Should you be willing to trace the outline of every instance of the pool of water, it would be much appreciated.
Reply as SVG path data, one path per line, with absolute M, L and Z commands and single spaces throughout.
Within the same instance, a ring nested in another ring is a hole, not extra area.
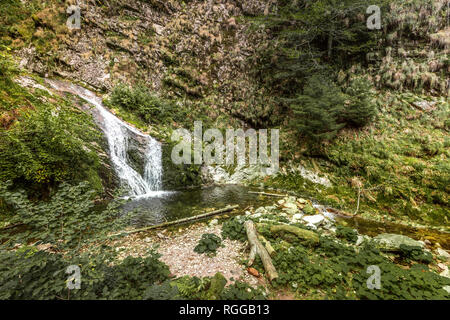
M 438 243 L 443 248 L 450 251 L 450 233 L 440 231 L 430 228 L 419 228 L 391 222 L 380 222 L 366 219 L 359 217 L 341 217 L 337 217 L 337 222 L 358 230 L 359 234 L 364 234 L 373 237 L 377 236 L 378 234 L 387 233 L 399 234 L 407 236 L 417 240 L 429 240 L 434 248 Z
M 124 212 L 131 212 L 131 217 L 132 224 L 138 227 L 158 224 L 200 214 L 211 210 L 223 208 L 229 205 L 238 205 L 241 211 L 250 206 L 257 207 L 267 205 L 274 202 L 274 198 L 260 197 L 259 195 L 250 193 L 251 189 L 247 187 L 238 185 L 224 185 L 190 189 L 172 192 L 159 192 L 145 196 L 130 198 L 128 202 L 123 205 Z
M 226 185 L 224 186 L 216 186 L 188 189 L 180 191 L 170 192 L 155 192 L 149 195 L 132 198 L 123 206 L 124 212 L 130 212 L 132 225 L 139 227 L 147 226 L 175 220 L 200 214 L 211 210 L 223 208 L 229 205 L 239 205 L 239 209 L 242 213 L 249 207 L 257 208 L 261 206 L 272 205 L 280 198 L 267 196 L 262 196 L 249 192 L 254 191 L 264 191 L 260 189 L 254 189 L 239 185 Z M 373 237 L 382 233 L 392 233 L 405 235 L 417 240 L 422 240 L 429 239 L 433 245 L 438 243 L 445 249 L 450 249 L 450 233 L 442 232 L 432 229 L 423 229 L 390 222 L 379 222 L 358 217 L 344 217 L 337 214 L 336 219 L 339 224 L 344 224 L 357 230 L 361 234 L 365 234 Z M 325 207 L 319 205 L 318 206 L 322 211 Z

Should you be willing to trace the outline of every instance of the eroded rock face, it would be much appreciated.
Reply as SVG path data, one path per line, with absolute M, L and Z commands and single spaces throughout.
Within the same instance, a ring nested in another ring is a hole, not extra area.
M 223 184 L 239 184 L 251 181 L 255 179 L 260 178 L 266 176 L 264 168 L 258 165 L 240 166 L 236 167 L 232 173 L 226 171 L 223 167 L 219 166 L 210 166 L 204 165 L 201 169 L 201 176 L 204 183 Z
M 255 107 L 241 102 L 256 101 L 261 95 L 261 88 L 247 72 L 253 68 L 246 58 L 256 51 L 254 44 L 266 36 L 262 34 L 247 34 L 248 25 L 235 17 L 246 15 L 262 14 L 271 2 L 262 0 L 236 1 L 237 0 L 191 1 L 185 5 L 178 1 L 161 1 L 118 0 L 111 4 L 100 5 L 96 0 L 79 1 L 82 19 L 81 29 L 61 32 L 57 34 L 58 43 L 52 50 L 52 63 L 48 63 L 49 56 L 32 46 L 19 50 L 18 55 L 21 59 L 21 66 L 41 75 L 50 77 L 59 76 L 67 79 L 80 81 L 98 89 L 109 91 L 118 82 L 132 83 L 143 81 L 154 90 L 164 91 L 167 95 L 177 97 L 185 95 L 208 99 L 214 106 L 214 113 L 227 112 L 234 115 L 239 119 L 251 121 Z M 45 20 L 36 22 L 45 25 Z M 231 102 L 239 102 L 238 106 Z

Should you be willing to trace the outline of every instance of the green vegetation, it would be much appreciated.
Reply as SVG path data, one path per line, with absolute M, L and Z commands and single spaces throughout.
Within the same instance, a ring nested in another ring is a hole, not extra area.
M 12 180 L 15 187 L 25 187 L 29 190 L 34 190 L 36 197 L 47 196 L 49 191 L 63 181 L 71 181 L 78 182 L 86 180 L 98 191 L 102 191 L 102 182 L 99 175 L 100 167 L 100 162 L 98 154 L 101 150 L 100 146 L 102 142 L 100 134 L 93 123 L 92 118 L 74 106 L 73 101 L 57 97 L 51 96 L 49 92 L 39 88 L 24 88 L 14 80 L 19 74 L 11 57 L 7 51 L 0 51 L 0 71 L 2 75 L 0 82 L 0 98 L 2 102 L 0 106 L 0 152 L 2 156 L 0 160 L 0 181 Z
M 112 106 L 121 108 L 136 115 L 147 124 L 152 123 L 157 123 L 161 122 L 166 123 L 169 121 L 174 121 L 173 117 L 178 120 L 184 116 L 179 113 L 175 113 L 176 107 L 172 102 L 161 98 L 156 95 L 151 93 L 147 87 L 141 84 L 131 87 L 124 84 L 120 84 L 115 87 L 111 94 L 109 102 Z
M 146 292 L 145 299 L 152 300 L 181 300 L 185 299 L 194 300 L 261 300 L 265 299 L 263 288 L 254 288 L 243 282 L 237 281 L 225 288 L 227 281 L 219 272 L 213 277 L 198 278 L 196 277 L 184 277 L 173 280 L 168 280 L 160 285 L 157 284 L 150 287 Z
M 160 262 L 156 253 L 152 252 L 145 258 L 135 258 L 129 257 L 122 261 L 111 264 L 115 260 L 113 252 L 106 250 L 94 255 L 83 254 L 79 256 L 64 256 L 60 254 L 38 251 L 33 247 L 24 247 L 17 251 L 0 251 L 0 299 L 38 299 L 63 299 L 82 300 L 99 299 L 142 299 L 145 291 L 149 285 L 168 279 L 169 273 L 167 266 Z M 69 290 L 66 285 L 69 275 L 64 272 L 70 264 L 78 266 L 82 275 L 81 290 Z
M 271 244 L 276 252 L 273 258 L 274 264 L 279 274 L 279 278 L 273 283 L 274 288 L 282 288 L 295 293 L 297 298 L 342 299 L 448 299 L 449 295 L 442 287 L 450 283 L 450 279 L 440 276 L 429 270 L 426 265 L 419 265 L 411 260 L 429 263 L 432 261 L 417 256 L 418 252 L 412 251 L 417 249 L 405 248 L 409 252 L 414 252 L 414 258 L 407 261 L 409 268 L 404 268 L 395 264 L 386 256 L 371 242 L 365 242 L 358 248 L 327 236 L 320 236 L 320 242 L 318 247 L 306 246 L 297 240 L 286 242 L 285 238 L 278 238 L 267 226 L 257 228 L 261 233 Z M 382 290 L 371 290 L 367 288 L 367 281 L 370 276 L 366 271 L 369 265 L 376 265 L 380 267 L 382 276 Z M 340 229 L 340 235 L 345 231 L 350 243 L 354 242 L 349 229 Z M 259 272 L 265 272 L 260 261 L 256 267 Z M 405 253 L 400 253 L 399 257 L 403 257 Z M 420 254 L 425 254 L 422 250 Z
M 218 248 L 222 246 L 222 242 L 221 238 L 214 234 L 203 234 L 198 244 L 194 249 L 194 251 L 201 254 L 204 253 L 211 254 L 215 254 L 215 253 L 217 249 Z
M 222 228 L 222 235 L 223 239 L 228 238 L 232 240 L 236 240 L 245 241 L 247 237 L 245 229 L 242 220 L 235 217 L 233 218 L 228 220 L 223 223 Z
M 344 226 L 338 225 L 336 231 L 336 236 L 339 238 L 345 239 L 350 242 L 355 243 L 356 243 L 357 239 L 358 239 L 358 235 L 356 231 L 350 228 Z

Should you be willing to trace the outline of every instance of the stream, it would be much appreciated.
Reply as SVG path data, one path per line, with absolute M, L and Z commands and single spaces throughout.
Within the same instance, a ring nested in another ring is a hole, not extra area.
M 202 187 L 175 191 L 169 190 L 162 190 L 162 178 L 163 174 L 161 144 L 155 139 L 119 119 L 104 106 L 101 98 L 94 93 L 82 87 L 67 82 L 55 80 L 46 80 L 56 90 L 73 94 L 87 101 L 94 107 L 91 111 L 95 121 L 104 133 L 108 143 L 111 161 L 122 186 L 128 190 L 127 201 L 123 206 L 124 213 L 132 212 L 131 222 L 134 226 L 141 227 L 179 219 L 202 213 L 206 211 L 220 208 L 230 205 L 238 204 L 242 213 L 248 207 L 256 208 L 276 203 L 277 198 L 260 196 L 249 192 L 250 188 L 238 185 L 233 185 Z M 383 233 L 393 233 L 405 235 L 417 240 L 429 239 L 433 243 L 438 243 L 445 249 L 450 249 L 450 234 L 432 229 L 416 228 L 388 222 L 369 221 L 359 217 L 348 217 L 336 216 L 337 223 L 349 226 L 357 230 L 361 234 L 372 236 Z M 130 143 L 133 139 L 139 142 L 144 161 L 144 169 L 141 174 L 133 167 L 129 154 Z M 320 211 L 327 210 L 325 206 L 315 205 Z

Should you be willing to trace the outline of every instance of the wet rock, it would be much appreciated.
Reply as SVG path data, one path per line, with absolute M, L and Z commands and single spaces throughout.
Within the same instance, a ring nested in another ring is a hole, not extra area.
M 303 221 L 307 222 L 308 226 L 310 224 L 316 226 L 316 227 L 322 224 L 325 220 L 325 218 L 321 215 L 314 215 L 312 216 L 307 216 L 303 217 Z
M 424 243 L 419 241 L 414 240 L 408 237 L 403 235 L 394 234 L 390 234 L 384 233 L 386 234 L 381 234 L 375 237 L 374 239 L 378 244 L 381 248 L 387 251 L 399 251 L 401 245 L 414 246 L 423 248 L 424 247 Z
M 298 206 L 294 203 L 292 203 L 288 202 L 283 205 L 284 206 L 283 211 L 291 215 L 295 214 L 300 211 L 299 210 L 297 207 Z
M 325 211 L 322 212 L 322 215 L 326 218 L 333 221 L 335 220 L 335 215 L 331 212 L 325 210 Z
M 436 254 L 439 256 L 445 257 L 448 260 L 450 260 L 450 254 L 446 251 L 440 248 L 437 248 L 436 250 Z
M 291 221 L 294 223 L 300 222 L 302 220 L 303 214 L 299 213 L 295 214 L 294 214 Z

